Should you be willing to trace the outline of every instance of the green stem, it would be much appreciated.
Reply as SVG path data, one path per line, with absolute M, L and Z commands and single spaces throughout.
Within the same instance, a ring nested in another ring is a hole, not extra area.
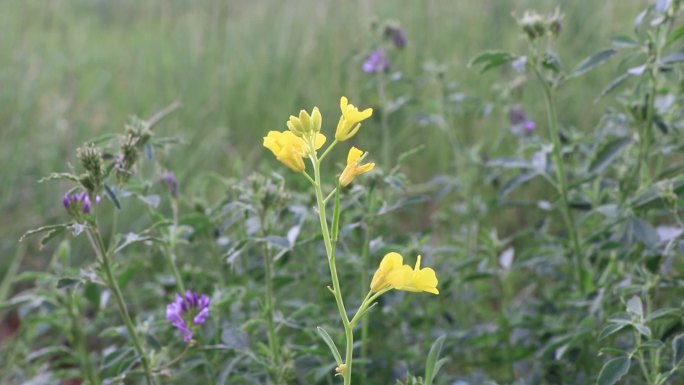
M 267 337 L 273 360 L 273 365 L 275 369 L 274 380 L 275 384 L 281 384 L 280 371 L 282 367 L 279 343 L 277 336 L 275 322 L 274 305 L 273 300 L 274 296 L 273 275 L 273 257 L 267 244 L 263 241 L 262 246 L 263 246 L 265 282 L 265 299 L 267 331 Z M 264 229 L 264 239 L 267 232 Z M 262 226 L 264 224 L 262 216 Z
M 185 292 L 185 289 L 182 278 L 177 266 L 177 259 L 176 255 L 177 243 L 176 244 L 177 236 L 177 232 L 179 228 L 179 216 L 178 203 L 176 198 L 172 196 L 171 199 L 171 204 L 173 216 L 173 226 L 170 239 L 169 250 L 168 256 L 172 271 L 173 272 L 177 287 L 184 296 Z
M 328 154 L 335 146 L 338 142 L 338 141 L 336 138 L 328 147 L 318 159 L 318 163 L 320 164 L 320 163 Z
M 643 352 L 639 347 L 641 343 L 641 335 L 638 331 L 634 330 L 635 338 L 635 351 L 639 364 L 642 373 L 645 378 L 648 385 L 653 385 L 654 382 L 646 364 L 644 359 Z
M 108 252 L 96 225 L 87 229 L 86 233 L 95 251 L 99 258 L 100 263 L 104 270 L 107 284 L 112 291 L 121 317 L 133 341 L 136 352 L 140 358 L 147 384 L 151 385 L 155 384 L 149 362 L 124 301 L 122 293 L 118 284 L 112 272 Z
M 584 293 L 585 289 L 583 282 L 584 268 L 580 244 L 578 234 L 569 203 L 568 194 L 567 177 L 564 166 L 564 162 L 562 154 L 562 144 L 560 140 L 560 136 L 557 119 L 557 112 L 552 89 L 546 81 L 538 68 L 533 67 L 536 75 L 544 90 L 545 100 L 547 108 L 547 117 L 549 132 L 553 146 L 553 150 L 552 154 L 554 161 L 559 193 L 562 205 L 561 210 L 563 219 L 570 237 L 574 256 L 574 271 L 576 281 L 581 292 Z
M 369 214 L 372 212 L 373 202 L 373 188 L 371 187 L 368 192 L 367 205 L 367 213 L 369 213 L 368 219 L 366 221 L 361 255 L 362 263 L 361 286 L 363 288 L 369 288 L 370 283 L 368 273 L 370 269 L 370 253 L 371 224 L 372 216 Z M 368 350 L 369 318 L 365 316 L 362 320 L 361 331 L 361 339 L 360 356 L 361 360 L 365 360 L 367 357 Z M 362 383 L 366 383 L 366 372 L 365 369 L 362 373 Z
M 86 336 L 81 326 L 83 323 L 80 312 L 72 291 L 67 292 L 67 304 L 69 316 L 71 319 L 72 326 L 71 328 L 78 356 L 82 367 L 88 380 L 90 385 L 99 385 L 100 381 L 94 369 L 88 353 Z
M 385 78 L 383 74 L 378 75 L 378 83 L 377 90 L 378 96 L 380 121 L 382 136 L 382 154 L 383 164 L 387 165 L 390 164 L 390 157 L 391 141 L 390 132 L 388 124 L 388 119 L 386 111 L 386 105 L 387 103 Z
M 314 170 L 314 186 L 317 203 L 319 218 L 330 270 L 333 287 L 333 292 L 340 316 L 345 330 L 346 344 L 346 354 L 345 359 L 346 369 L 343 374 L 344 380 L 344 385 L 351 385 L 353 345 L 353 332 L 344 305 L 341 293 L 335 260 L 335 250 L 331 238 L 327 222 L 325 205 L 321 187 L 320 166 L 320 161 L 314 152 L 311 157 Z

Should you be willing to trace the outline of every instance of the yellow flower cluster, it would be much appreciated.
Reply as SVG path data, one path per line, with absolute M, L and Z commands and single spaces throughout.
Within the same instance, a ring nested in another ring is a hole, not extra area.
M 372 292 L 383 292 L 392 289 L 402 290 L 414 292 L 426 292 L 434 294 L 439 294 L 437 287 L 438 282 L 435 271 L 431 268 L 420 268 L 421 256 L 418 256 L 415 268 L 411 268 L 411 266 L 403 264 L 403 257 L 399 254 L 395 252 L 390 252 L 384 256 L 372 279 L 370 287 Z
M 322 117 L 318 107 L 314 107 L 310 115 L 306 110 L 301 110 L 298 116 L 290 116 L 286 123 L 288 130 L 284 131 L 269 131 L 267 136 L 263 138 L 263 146 L 269 149 L 277 159 L 294 171 L 301 173 L 305 172 L 305 158 L 315 159 L 316 151 L 322 147 L 326 141 L 326 137 L 320 133 L 322 122 Z M 348 103 L 348 99 L 343 96 L 340 101 L 341 116 L 338 123 L 335 135 L 335 141 L 329 148 L 333 146 L 338 142 L 346 141 L 352 137 L 359 131 L 362 121 L 372 116 L 372 109 L 368 108 L 361 111 L 353 105 Z M 371 171 L 376 164 L 372 163 L 360 165 L 365 153 L 353 146 L 349 151 L 347 158 L 347 164 L 339 179 L 341 186 L 348 186 L 356 176 Z

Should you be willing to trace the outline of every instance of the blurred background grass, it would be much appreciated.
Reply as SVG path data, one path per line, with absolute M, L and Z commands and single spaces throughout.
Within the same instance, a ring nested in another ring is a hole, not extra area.
M 499 0 L 463 1 L 430 0 L 334 1 L 304 0 L 200 1 L 77 0 L 73 1 L 4 1 L 0 19 L 0 192 L 1 272 L 17 246 L 17 239 L 28 227 L 64 221 L 61 199 L 63 185 L 56 183 L 37 184 L 37 180 L 53 171 L 66 171 L 74 160 L 75 149 L 86 140 L 109 132 L 120 132 L 129 115 L 148 117 L 176 99 L 185 105 L 158 127 L 160 135 L 178 135 L 187 143 L 176 148 L 167 163 L 187 189 L 207 170 L 230 176 L 241 176 L 254 169 L 281 168 L 261 146 L 261 137 L 270 129 L 282 130 L 287 116 L 303 108 L 319 105 L 329 131 L 337 121 L 339 96 L 346 95 L 361 106 L 372 105 L 367 76 L 360 69 L 362 54 L 371 48 L 370 24 L 375 20 L 397 19 L 405 29 L 410 45 L 394 59 L 407 78 L 419 77 L 426 62 L 444 66 L 446 79 L 456 82 L 463 94 L 487 100 L 497 98 L 493 84 L 501 77 L 497 73 L 481 75 L 466 66 L 471 57 L 483 50 L 496 47 L 522 52 L 525 45 L 512 16 L 532 7 L 547 13 L 559 4 L 566 17 L 558 49 L 567 66 L 574 67 L 581 59 L 608 45 L 613 35 L 630 32 L 632 21 L 646 0 L 503 1 Z M 419 129 L 415 119 L 392 120 L 392 131 L 397 134 L 396 153 L 421 142 L 427 149 L 408 171 L 418 183 L 440 173 L 450 173 L 449 152 L 440 131 Z M 573 83 L 573 90 L 559 96 L 563 123 L 590 131 L 602 109 L 600 104 L 587 111 L 587 106 L 615 72 L 608 65 Z M 504 120 L 482 122 L 477 116 L 449 127 L 472 142 L 505 128 L 496 125 Z M 529 112 L 536 120 L 543 120 L 541 99 L 530 98 Z M 379 145 L 369 144 L 366 149 L 379 152 Z M 371 131 L 379 126 L 371 121 L 365 129 Z M 39 256 L 34 247 L 27 248 L 30 255 Z

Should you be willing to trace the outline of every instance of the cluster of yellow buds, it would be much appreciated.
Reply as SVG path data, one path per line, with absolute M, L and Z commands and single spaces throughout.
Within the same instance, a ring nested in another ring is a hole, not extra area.
M 269 131 L 267 136 L 263 138 L 263 145 L 270 150 L 278 160 L 296 172 L 302 173 L 306 170 L 305 159 L 314 157 L 317 151 L 326 143 L 326 136 L 320 133 L 322 122 L 322 116 L 317 106 L 309 113 L 302 109 L 298 116 L 290 116 L 286 123 L 288 130 L 282 131 Z M 373 110 L 369 108 L 362 110 L 348 102 L 347 98 L 343 96 L 340 101 L 341 114 L 335 134 L 335 141 L 329 146 L 333 146 L 338 142 L 342 142 L 351 138 L 359 131 L 362 121 L 369 118 L 372 114 Z M 347 158 L 347 164 L 339 179 L 341 185 L 346 186 L 351 183 L 356 176 L 371 171 L 376 164 L 370 163 L 359 165 L 366 153 L 353 146 L 349 151 Z

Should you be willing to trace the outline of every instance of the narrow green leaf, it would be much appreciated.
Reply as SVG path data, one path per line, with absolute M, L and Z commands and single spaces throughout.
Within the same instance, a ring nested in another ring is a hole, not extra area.
M 446 336 L 442 335 L 436 339 L 433 343 L 431 347 L 426 361 L 424 385 L 432 385 L 435 377 L 439 369 L 443 364 L 442 360 L 438 360 L 441 353 Z
M 664 48 L 666 48 L 671 44 L 675 42 L 684 36 L 684 25 L 675 29 L 669 36 L 665 43 Z
M 527 172 L 517 176 L 510 180 L 504 185 L 499 193 L 499 199 L 504 198 L 508 195 L 518 187 L 522 185 L 531 180 L 539 175 L 537 172 Z
M 674 338 L 672 342 L 673 356 L 673 367 L 679 366 L 684 359 L 684 334 L 680 334 Z
M 587 58 L 573 71 L 572 76 L 579 76 L 585 73 L 595 67 L 601 64 L 615 55 L 618 51 L 614 49 L 606 49 L 595 54 Z
M 325 329 L 321 327 L 317 327 L 317 331 L 326 344 L 329 348 L 335 359 L 335 360 L 339 366 L 344 363 L 338 350 L 335 344 L 330 336 Z
M 625 375 L 628 371 L 631 363 L 631 358 L 624 356 L 626 357 L 619 357 L 606 362 L 600 372 L 597 381 L 597 385 L 613 385 Z
M 509 62 L 516 58 L 513 54 L 503 51 L 486 51 L 479 54 L 469 62 L 469 68 L 478 65 L 482 65 L 479 73 L 483 73 L 488 70 L 492 69 Z
M 604 339 L 615 333 L 619 332 L 627 326 L 626 324 L 610 324 L 603 328 L 599 335 L 599 341 Z
M 633 38 L 631 36 L 623 35 L 619 35 L 621 36 L 617 36 L 611 40 L 612 45 L 618 48 L 633 48 L 637 46 L 638 46 L 638 41 L 637 41 Z
M 632 324 L 632 325 L 639 333 L 648 338 L 652 338 L 652 333 L 649 327 L 646 326 L 640 323 L 634 323 L 636 324 Z
M 26 232 L 20 237 L 19 242 L 21 242 L 25 239 L 32 236 L 43 233 L 50 232 L 56 230 L 63 230 L 73 224 L 69 222 L 60 224 L 43 226 L 35 229 L 30 230 Z
M 121 208 L 120 204 L 113 190 L 106 184 L 104 184 L 104 189 L 109 198 L 110 198 L 117 208 L 118 209 L 120 210 Z
M 78 183 L 79 181 L 78 177 L 77 176 L 70 173 L 51 173 L 51 174 L 47 176 L 40 179 L 39 179 L 38 183 L 42 183 L 47 181 L 59 179 L 65 179 L 73 181 Z
M 617 159 L 632 141 L 631 137 L 622 137 L 614 140 L 605 145 L 597 154 L 596 157 L 589 166 L 588 171 L 591 174 L 597 174 L 603 171 Z
M 614 79 L 607 85 L 602 90 L 594 101 L 595 103 L 604 96 L 612 91 L 623 83 L 630 75 L 629 73 L 626 73 Z
M 660 318 L 667 317 L 680 317 L 682 312 L 680 309 L 674 308 L 662 308 L 652 312 L 646 317 L 646 321 L 649 322 Z
M 662 58 L 661 59 L 661 60 L 657 63 L 661 65 L 680 62 L 684 61 L 684 49 L 682 49 Z
M 75 278 L 62 278 L 58 280 L 57 285 L 57 289 L 72 287 L 79 283 L 80 281 L 79 279 Z
M 671 190 L 678 195 L 684 193 L 684 178 L 673 178 L 659 181 L 655 184 L 631 200 L 630 204 L 633 209 L 640 209 L 645 210 L 659 208 L 664 204 L 661 197 L 661 190 Z
M 631 228 L 636 238 L 645 245 L 648 249 L 653 249 L 657 247 L 659 240 L 659 236 L 656 230 L 651 224 L 644 220 L 640 218 L 633 217 L 629 219 Z

